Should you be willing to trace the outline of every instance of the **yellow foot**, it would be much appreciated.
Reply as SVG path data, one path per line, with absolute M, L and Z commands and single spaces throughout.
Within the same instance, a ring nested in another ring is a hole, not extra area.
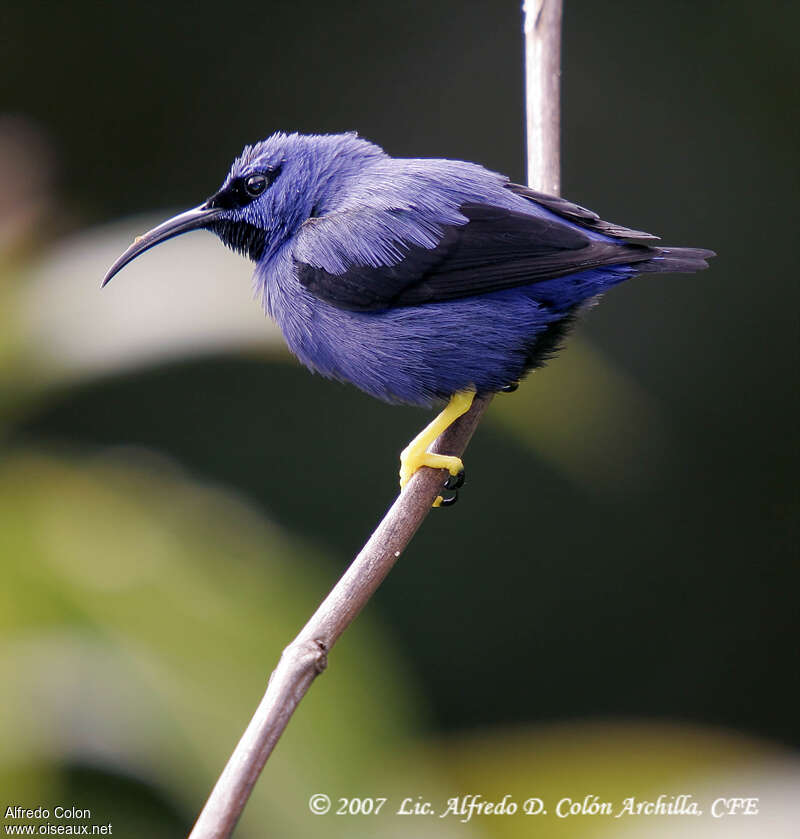
M 402 489 L 418 469 L 423 466 L 448 470 L 451 476 L 456 477 L 463 471 L 463 464 L 460 458 L 453 456 L 440 455 L 424 451 L 410 451 L 407 447 L 401 455 L 400 485 Z
M 411 441 L 401 454 L 400 483 L 402 489 L 416 471 L 423 466 L 448 470 L 452 477 L 463 475 L 463 464 L 460 458 L 452 456 L 431 453 L 426 450 L 438 438 L 441 433 L 470 408 L 475 395 L 474 391 L 463 391 L 454 394 L 445 409 Z M 432 505 L 437 507 L 442 504 L 443 498 L 439 495 Z

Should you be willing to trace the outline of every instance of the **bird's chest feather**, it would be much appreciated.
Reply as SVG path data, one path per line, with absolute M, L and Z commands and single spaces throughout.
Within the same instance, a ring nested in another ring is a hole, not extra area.
M 296 277 L 293 260 L 285 247 L 265 264 L 258 266 L 254 278 L 257 295 L 261 297 L 267 313 L 276 321 L 282 332 L 291 351 L 307 364 L 307 358 L 313 356 L 317 350 L 320 338 L 315 329 L 316 312 L 318 301 L 302 287 Z
M 290 349 L 304 365 L 325 376 L 351 382 L 361 389 L 381 399 L 427 405 L 435 398 L 430 349 L 440 326 L 410 310 L 362 313 L 336 308 L 314 296 L 299 283 L 289 248 L 285 249 L 263 266 L 259 266 L 255 276 L 257 291 L 262 294 L 266 310 L 280 327 Z
M 281 329 L 291 351 L 310 369 L 332 378 L 350 382 L 366 392 L 387 401 L 427 405 L 462 389 L 496 390 L 517 379 L 524 371 L 532 338 L 553 320 L 529 295 L 517 290 L 441 303 L 394 308 L 376 312 L 357 312 L 337 308 L 315 297 L 298 281 L 292 256 L 287 248 L 256 270 L 256 284 L 268 311 Z
M 256 271 L 256 284 L 262 294 L 266 310 L 279 326 L 291 351 L 308 367 L 327 376 L 348 379 L 363 387 L 366 381 L 362 371 L 380 351 L 381 333 L 375 317 L 365 319 L 363 315 L 333 307 L 311 294 L 298 280 L 293 259 L 288 248 L 278 253 L 263 270 Z

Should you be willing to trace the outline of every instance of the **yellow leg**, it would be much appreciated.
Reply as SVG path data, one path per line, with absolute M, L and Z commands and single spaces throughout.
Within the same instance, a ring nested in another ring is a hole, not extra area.
M 400 483 L 401 488 L 405 487 L 413 474 L 422 466 L 445 469 L 454 477 L 463 470 L 463 462 L 457 457 L 431 453 L 426 450 L 438 437 L 446 429 L 459 417 L 469 410 L 475 395 L 475 391 L 462 391 L 453 395 L 443 411 L 411 441 L 401 454 Z M 443 500 L 439 495 L 433 504 L 438 507 Z

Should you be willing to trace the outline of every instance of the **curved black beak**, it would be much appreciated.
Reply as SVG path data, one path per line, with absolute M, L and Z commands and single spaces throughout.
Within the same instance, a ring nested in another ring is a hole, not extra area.
M 207 203 L 175 216 L 164 222 L 136 239 L 132 245 L 115 261 L 108 271 L 102 283 L 102 288 L 125 266 L 138 256 L 154 246 L 176 236 L 189 231 L 204 228 L 223 212 L 221 208 L 209 206 Z

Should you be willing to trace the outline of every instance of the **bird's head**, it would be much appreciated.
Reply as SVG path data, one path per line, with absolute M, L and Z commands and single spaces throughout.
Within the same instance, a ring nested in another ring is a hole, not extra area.
M 226 245 L 256 261 L 263 259 L 295 233 L 303 222 L 330 210 L 350 179 L 357 176 L 373 161 L 386 155 L 379 147 L 359 138 L 354 133 L 329 135 L 278 134 L 247 148 L 234 162 L 220 189 L 199 206 L 171 218 L 139 237 L 112 265 L 103 282 L 104 286 L 129 262 L 153 246 L 186 232 L 201 229 L 216 233 Z

